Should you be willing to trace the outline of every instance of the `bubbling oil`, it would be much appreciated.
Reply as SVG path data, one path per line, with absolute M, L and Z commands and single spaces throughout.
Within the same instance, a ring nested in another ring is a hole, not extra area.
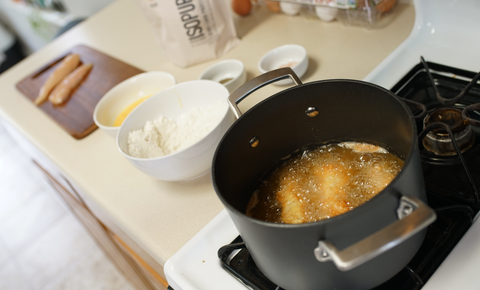
M 260 185 L 253 194 L 248 204 L 246 214 L 251 217 L 270 222 L 299 224 L 327 219 L 347 212 L 366 202 L 384 189 L 395 177 L 400 171 L 404 163 L 401 159 L 381 147 L 365 143 L 351 142 L 324 145 L 314 149 L 308 150 L 287 160 L 273 171 Z

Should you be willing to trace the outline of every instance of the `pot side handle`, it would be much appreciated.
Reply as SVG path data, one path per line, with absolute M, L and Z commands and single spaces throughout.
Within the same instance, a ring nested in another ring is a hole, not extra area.
M 270 71 L 258 76 L 242 85 L 229 96 L 227 100 L 230 107 L 233 111 L 237 119 L 242 115 L 237 105 L 239 103 L 246 97 L 258 89 L 264 86 L 277 81 L 290 77 L 295 84 L 296 85 L 300 85 L 303 83 L 301 81 L 295 73 L 290 67 L 282 68 Z
M 319 241 L 318 246 L 314 250 L 314 254 L 317 260 L 321 262 L 332 261 L 340 271 L 348 271 L 376 257 L 406 240 L 428 226 L 436 220 L 436 213 L 428 206 L 419 199 L 412 196 L 402 196 L 399 207 L 397 209 L 397 214 L 400 219 L 377 232 L 350 246 L 340 251 L 329 240 L 323 240 Z

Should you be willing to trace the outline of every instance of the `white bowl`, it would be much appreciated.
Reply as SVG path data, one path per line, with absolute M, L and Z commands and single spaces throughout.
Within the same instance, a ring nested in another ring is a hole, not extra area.
M 219 62 L 212 65 L 202 72 L 199 78 L 205 80 L 210 80 L 218 82 L 225 86 L 231 94 L 234 91 L 246 81 L 246 72 L 243 64 L 241 61 L 234 59 L 228 59 Z
M 95 124 L 111 137 L 116 138 L 120 126 L 114 126 L 114 123 L 119 114 L 123 111 L 130 105 L 140 99 L 154 94 L 172 86 L 176 83 L 174 76 L 166 72 L 157 71 L 138 74 L 123 81 L 112 88 L 103 96 L 97 104 L 94 110 L 93 116 Z
M 305 48 L 299 45 L 293 44 L 287 44 L 273 49 L 262 56 L 258 64 L 258 69 L 262 74 L 269 71 L 288 66 L 290 66 L 300 79 L 305 73 L 308 67 L 308 57 Z M 288 85 L 294 83 L 289 79 L 278 81 L 272 84 L 279 85 Z
M 280 7 L 283 13 L 287 14 L 288 15 L 293 16 L 297 15 L 300 11 L 302 7 L 302 4 L 296 3 L 284 2 L 280 2 Z
M 217 82 L 206 80 L 195 80 L 178 84 L 154 95 L 143 102 L 127 117 L 120 128 L 117 138 L 117 146 L 122 155 L 136 168 L 146 174 L 157 179 L 167 181 L 176 181 L 193 179 L 207 173 L 210 169 L 215 149 L 226 131 L 233 123 L 235 119 L 233 113 L 229 108 L 226 100 L 229 95 L 228 90 Z M 128 134 L 134 130 L 143 129 L 147 121 L 152 121 L 162 116 L 176 120 L 196 107 L 205 107 L 219 100 L 224 100 L 223 117 L 216 127 L 200 140 L 186 148 L 173 154 L 154 158 L 138 158 L 128 155 Z
M 320 6 L 316 6 L 315 11 L 318 17 L 324 21 L 329 22 L 333 21 L 336 17 L 338 13 L 338 8 L 332 7 Z

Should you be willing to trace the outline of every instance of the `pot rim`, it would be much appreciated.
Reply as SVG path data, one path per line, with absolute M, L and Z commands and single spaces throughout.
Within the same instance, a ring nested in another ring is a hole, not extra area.
M 336 222 L 342 219 L 349 219 L 352 215 L 356 213 L 358 208 L 363 208 L 368 205 L 371 201 L 379 198 L 386 193 L 388 188 L 389 188 L 405 173 L 403 169 L 407 167 L 412 161 L 415 149 L 418 145 L 418 135 L 414 117 L 411 111 L 405 103 L 393 92 L 383 87 L 376 84 L 361 80 L 349 79 L 326 79 L 324 80 L 318 80 L 291 87 L 276 93 L 259 102 L 241 115 L 230 127 L 219 142 L 212 161 L 211 176 L 214 189 L 218 197 L 226 208 L 230 211 L 245 218 L 251 222 L 265 226 L 276 228 L 301 228 L 316 227 L 323 224 L 328 225 L 329 223 Z M 217 186 L 215 175 L 215 163 L 218 151 L 226 137 L 237 123 L 241 121 L 248 113 L 256 109 L 265 102 L 270 101 L 277 96 L 296 89 L 296 88 L 300 87 L 333 82 L 333 83 L 340 82 L 359 83 L 365 85 L 371 86 L 384 92 L 394 98 L 402 107 L 406 112 L 409 118 L 412 131 L 412 142 L 407 156 L 405 156 L 404 164 L 400 171 L 388 185 L 371 199 L 357 207 L 347 212 L 328 219 L 311 222 L 296 224 L 274 223 L 261 220 L 251 217 L 233 207 L 223 196 Z

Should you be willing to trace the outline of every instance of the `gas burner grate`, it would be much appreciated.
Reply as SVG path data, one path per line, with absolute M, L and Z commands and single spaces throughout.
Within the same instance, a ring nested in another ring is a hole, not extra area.
M 272 282 L 260 271 L 251 257 L 240 235 L 238 237 L 229 244 L 222 247 L 218 250 L 218 256 L 220 259 L 223 268 L 249 289 L 256 290 L 283 290 Z
M 419 137 L 421 158 L 423 162 L 426 184 L 442 184 L 442 179 L 450 182 L 443 182 L 446 187 L 451 187 L 451 181 L 456 190 L 450 191 L 451 196 L 462 202 L 466 202 L 476 207 L 480 207 L 480 195 L 478 189 L 480 185 L 480 161 L 478 157 L 480 153 L 480 113 L 475 110 L 480 110 L 480 87 L 478 83 L 480 73 L 475 73 L 425 61 L 421 56 L 421 62 L 412 69 L 397 85 L 393 87 L 392 91 L 402 98 L 415 116 Z M 438 178 L 436 172 L 445 172 L 450 173 L 441 173 Z M 429 174 L 431 170 L 436 174 Z M 443 165 L 449 169 L 441 168 Z M 433 181 L 429 179 L 433 176 Z

